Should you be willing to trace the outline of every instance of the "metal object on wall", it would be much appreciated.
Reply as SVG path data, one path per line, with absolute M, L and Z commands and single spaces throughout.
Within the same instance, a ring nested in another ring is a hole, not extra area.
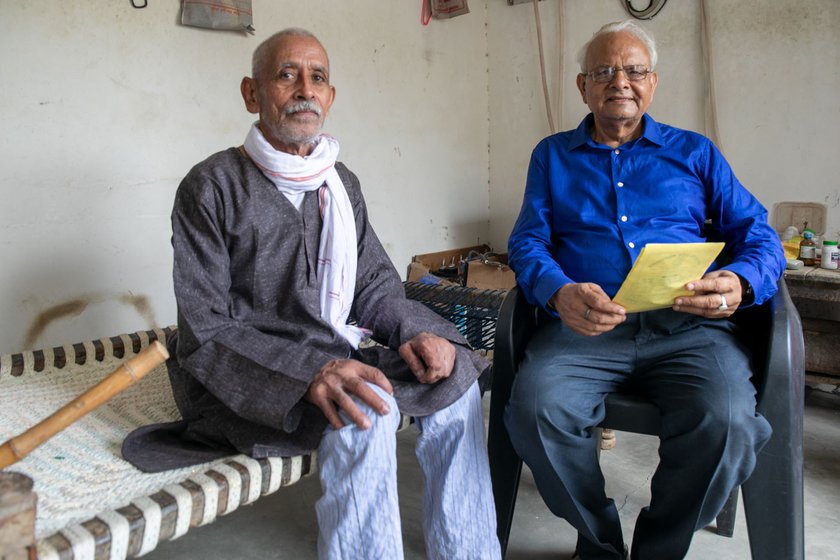
M 630 15 L 637 19 L 651 19 L 657 15 L 664 7 L 668 0 L 649 0 L 647 7 L 640 9 L 636 9 L 633 5 L 632 0 L 624 0 L 626 9 Z

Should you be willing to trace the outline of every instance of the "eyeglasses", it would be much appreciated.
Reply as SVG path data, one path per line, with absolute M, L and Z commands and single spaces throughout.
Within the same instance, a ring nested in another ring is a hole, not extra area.
M 602 66 L 597 67 L 584 75 L 591 77 L 595 83 L 604 83 L 613 82 L 618 71 L 623 71 L 628 81 L 642 81 L 653 71 L 642 65 L 630 65 L 622 67 Z

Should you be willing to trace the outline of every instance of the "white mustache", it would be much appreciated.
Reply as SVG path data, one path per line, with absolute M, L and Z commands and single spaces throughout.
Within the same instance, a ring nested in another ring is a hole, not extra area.
M 286 108 L 285 113 L 288 115 L 299 112 L 303 112 L 308 111 L 314 112 L 317 116 L 321 116 L 322 112 L 322 108 L 317 102 L 309 101 L 301 101 L 290 106 Z

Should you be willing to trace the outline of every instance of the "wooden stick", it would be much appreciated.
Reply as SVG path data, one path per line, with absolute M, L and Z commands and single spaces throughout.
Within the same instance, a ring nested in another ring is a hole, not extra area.
M 97 384 L 63 407 L 25 432 L 6 441 L 0 448 L 0 470 L 22 459 L 33 450 L 53 436 L 138 381 L 169 357 L 169 353 L 159 341 L 153 341 L 150 345 L 133 358 L 127 361 Z

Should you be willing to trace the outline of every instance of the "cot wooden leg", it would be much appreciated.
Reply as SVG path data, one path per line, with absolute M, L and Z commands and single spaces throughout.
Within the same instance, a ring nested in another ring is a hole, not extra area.
M 33 480 L 23 474 L 12 472 L 0 472 L 0 560 L 35 560 L 37 551 L 35 545 L 35 518 L 37 497 L 33 489 Z

